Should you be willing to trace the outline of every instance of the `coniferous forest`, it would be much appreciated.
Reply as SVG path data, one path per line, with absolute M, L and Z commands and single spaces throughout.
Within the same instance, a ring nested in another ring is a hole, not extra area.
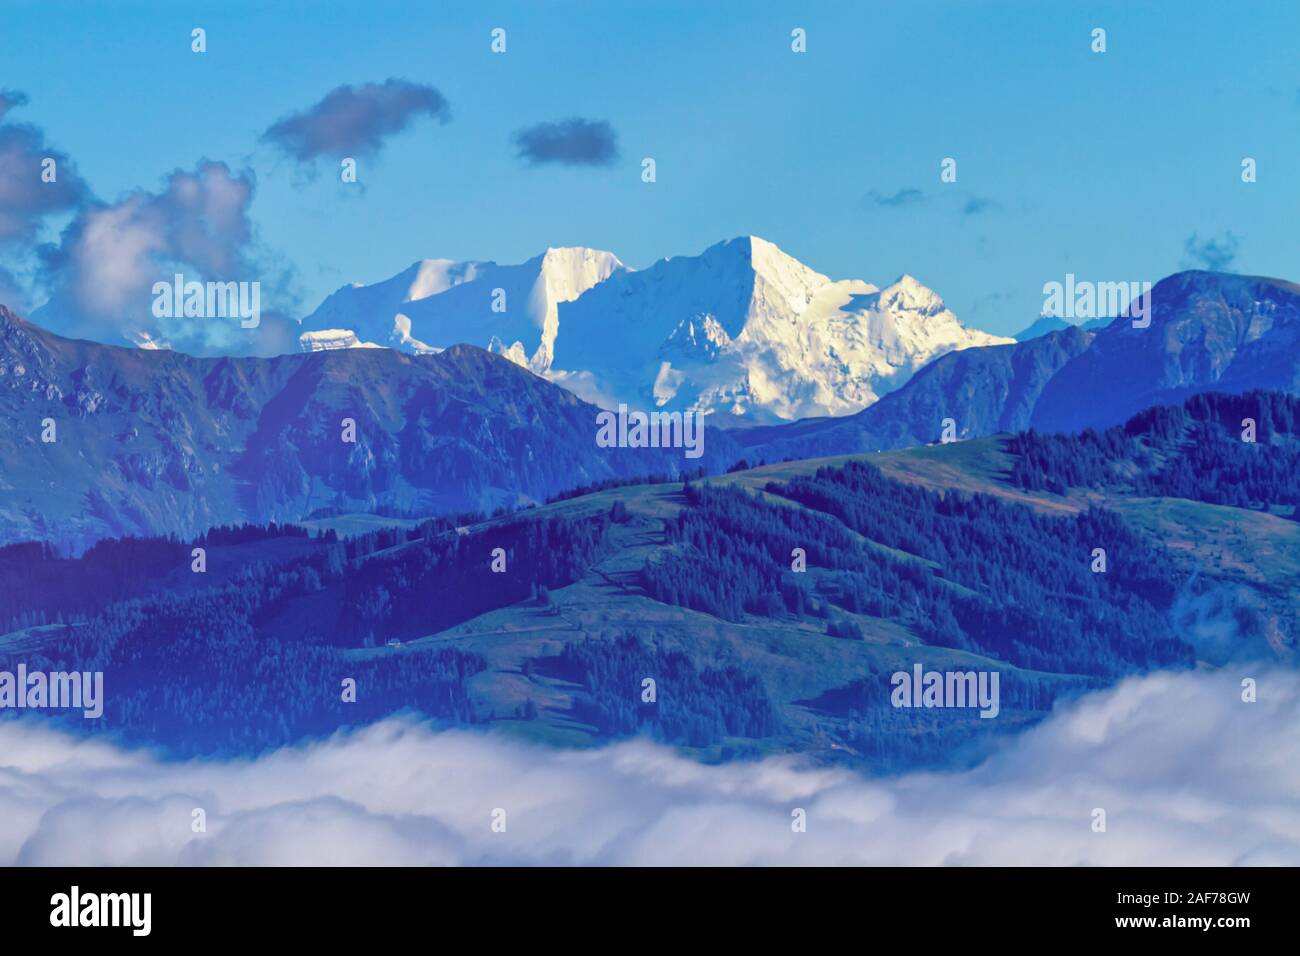
M 830 632 L 844 628 L 835 615 L 843 611 L 906 622 L 926 643 L 975 651 L 1030 669 L 1107 676 L 1158 666 L 1191 664 L 1191 650 L 1173 635 L 1166 614 L 1178 586 L 1157 551 L 1108 512 L 1093 509 L 1071 518 L 1048 517 L 988 495 L 940 494 L 886 478 L 871 465 L 853 462 L 840 469 L 820 468 L 814 477 L 768 485 L 768 493 L 806 506 L 796 509 L 734 489 L 691 485 L 686 493 L 693 506 L 668 524 L 668 535 L 679 547 L 644 569 L 645 587 L 656 598 L 736 621 L 746 614 L 770 617 L 808 614 L 827 619 Z M 1090 558 L 1095 548 L 1103 548 L 1112 564 L 1107 574 L 1093 573 Z M 791 554 L 804 548 L 812 574 L 791 571 Z
M 1300 502 L 1300 397 L 1274 392 L 1253 392 L 1244 394 L 1201 393 L 1190 398 L 1181 406 L 1157 406 L 1140 413 L 1121 426 L 1099 431 L 1089 429 L 1075 435 L 1026 432 L 1011 436 L 1007 450 L 1016 457 L 1010 478 L 1019 487 L 1063 494 L 1071 488 L 1122 489 L 1134 495 L 1176 497 L 1236 507 L 1278 511 L 1293 517 Z
M 0 562 L 20 570 L 0 599 L 12 624 L 54 627 L 52 638 L 39 653 L 0 651 L 0 669 L 12 670 L 21 660 L 29 671 L 104 671 L 111 682 L 103 720 L 82 722 L 80 712 L 59 718 L 74 729 L 121 733 L 187 753 L 261 750 L 408 709 L 455 723 L 476 719 L 463 685 L 484 663 L 459 649 L 414 647 L 379 655 L 366 650 L 438 631 L 489 609 L 525 599 L 540 587 L 563 587 L 598 554 L 607 517 L 581 522 L 520 517 L 471 536 L 458 533 L 452 519 L 434 520 L 411 530 L 387 529 L 341 541 L 331 532 L 311 539 L 299 528 L 228 529 L 207 535 L 209 571 L 191 574 L 191 543 L 155 539 L 106 542 L 77 559 L 60 558 L 47 548 L 24 546 L 0 550 Z M 292 545 L 280 561 L 249 559 L 242 546 L 252 543 L 269 555 L 268 545 Z M 344 679 L 356 681 L 356 701 L 343 701 Z M 494 550 L 503 551 L 506 571 L 491 572 Z
M 662 651 L 627 635 L 614 641 L 585 641 L 567 645 L 552 666 L 557 675 L 581 684 L 590 692 L 574 707 L 574 716 L 598 727 L 603 734 L 614 737 L 643 734 L 668 742 L 703 748 L 731 737 L 765 738 L 777 732 L 780 720 L 760 681 L 736 668 L 697 668 L 688 655 L 678 651 Z M 653 699 L 646 699 L 651 689 L 643 687 L 643 680 L 654 674 Z M 629 688 L 637 688 L 638 694 L 628 693 Z

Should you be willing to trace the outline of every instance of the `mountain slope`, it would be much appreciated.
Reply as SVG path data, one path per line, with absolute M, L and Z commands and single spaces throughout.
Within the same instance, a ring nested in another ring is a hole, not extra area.
M 1018 342 L 1028 341 L 1056 331 L 1060 331 L 1077 326 L 1055 315 L 1042 315 L 1034 322 L 1013 337 Z M 1105 327 L 1112 322 L 1113 318 L 1097 318 L 1078 323 L 1077 327 L 1085 331 L 1090 331 Z
M 1237 392 L 1253 389 L 1300 390 L 1300 286 L 1282 280 L 1190 270 L 1163 279 L 1151 290 L 1151 322 L 1148 328 L 1134 328 L 1131 321 L 1116 322 L 1099 332 L 1092 348 L 1064 367 L 1045 389 L 1032 418 L 1034 428 L 1050 431 L 1072 431 L 1118 424 L 1139 411 L 1155 404 L 1175 403 L 1201 390 Z
M 1116 425 L 1151 405 L 1175 403 L 1200 392 L 1300 391 L 1300 286 L 1281 280 L 1203 272 L 1183 272 L 1160 281 L 1151 291 L 1151 324 L 1137 329 L 1129 318 L 1114 319 L 1091 332 L 1073 326 L 1010 345 L 972 348 L 945 355 L 929 364 L 900 388 L 857 415 L 736 431 L 735 435 L 753 461 L 906 447 L 940 440 L 943 419 L 953 418 L 956 438 L 970 438 L 1032 427 L 1041 431 L 1073 432 Z
M 409 356 L 390 349 L 352 349 L 269 358 L 200 359 L 169 351 L 132 350 L 61 338 L 0 309 L 0 415 L 13 424 L 0 437 L 0 542 L 46 538 L 76 548 L 107 535 L 165 533 L 194 534 L 216 524 L 300 520 L 316 512 L 381 511 L 418 515 L 536 501 L 566 489 L 602 480 L 728 464 L 734 447 L 724 435 L 710 428 L 700 460 L 685 459 L 682 449 L 604 449 L 595 444 L 597 409 L 510 362 L 476 348 L 461 345 L 436 355 Z M 355 421 L 355 442 L 343 441 L 343 419 Z M 53 421 L 53 442 L 42 441 L 46 420 Z
M 1087 350 L 1094 336 L 1073 327 L 1022 343 L 968 349 L 944 355 L 923 368 L 904 386 L 856 415 L 762 428 L 735 430 L 731 433 L 753 459 L 773 460 L 845 454 L 928 444 L 941 440 L 944 419 L 953 418 L 956 438 L 969 438 L 1026 428 L 1042 391 L 1062 367 Z

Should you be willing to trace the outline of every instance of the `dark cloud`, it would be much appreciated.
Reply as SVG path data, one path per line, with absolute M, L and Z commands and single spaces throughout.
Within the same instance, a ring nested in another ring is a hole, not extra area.
M 280 119 L 263 134 L 262 139 L 274 145 L 299 162 L 310 162 L 322 157 L 342 158 L 372 155 L 383 147 L 386 138 L 403 130 L 421 115 L 445 122 L 450 118 L 450 105 L 440 92 L 431 86 L 390 78 L 381 84 L 369 83 L 356 87 L 345 85 L 332 90 L 320 101 L 305 111 Z
M 882 208 L 896 208 L 918 204 L 924 201 L 925 197 L 921 190 L 914 188 L 902 188 L 892 194 L 883 194 L 874 189 L 870 190 L 867 196 L 868 202 Z
M 1183 267 L 1200 268 L 1212 271 L 1225 271 L 1231 267 L 1237 256 L 1240 240 L 1230 231 L 1219 237 L 1211 237 L 1201 241 L 1195 233 L 1185 241 Z
M 3 121 L 9 111 L 26 103 L 27 97 L 19 91 L 0 91 L 0 244 L 8 242 L 29 242 L 35 237 L 45 216 L 77 208 L 89 197 L 89 191 L 66 155 L 46 145 L 42 131 L 35 126 Z M 49 176 L 44 176 L 46 159 L 53 161 Z
M 552 163 L 575 165 L 609 166 L 618 158 L 617 133 L 606 120 L 588 120 L 576 117 L 557 122 L 545 122 L 517 131 L 512 138 L 519 158 L 533 165 Z
M 6 113 L 13 108 L 25 105 L 28 101 L 27 96 L 20 91 L 12 90 L 0 90 L 0 120 L 3 120 Z
M 927 202 L 932 198 L 919 188 L 903 187 L 892 193 L 885 193 L 875 189 L 869 190 L 864 200 L 865 205 L 883 209 L 896 209 L 917 206 Z M 972 217 L 997 208 L 997 204 L 993 201 L 982 197 L 967 195 L 961 202 L 960 214 L 964 217 Z M 950 199 L 957 198 L 950 192 L 946 192 L 945 196 Z

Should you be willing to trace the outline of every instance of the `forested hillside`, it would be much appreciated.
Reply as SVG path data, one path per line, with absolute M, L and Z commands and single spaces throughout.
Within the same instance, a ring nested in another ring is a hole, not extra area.
M 69 724 L 83 730 L 115 732 L 186 752 L 257 750 L 367 722 L 408 707 L 437 718 L 467 723 L 476 717 L 465 693 L 465 680 L 484 667 L 482 659 L 454 648 L 420 649 L 397 655 L 368 655 L 358 650 L 440 630 L 484 612 L 572 582 L 599 553 L 608 518 L 580 521 L 524 515 L 492 523 L 480 534 L 462 535 L 444 518 L 408 530 L 382 530 L 340 542 L 333 533 L 310 539 L 298 528 L 222 529 L 188 544 L 160 538 L 102 542 L 78 560 L 61 559 L 46 547 L 18 546 L 0 550 L 0 565 L 8 569 L 0 604 L 12 627 L 42 625 L 38 650 L 32 650 L 33 635 L 20 633 L 0 642 L 0 668 L 13 671 L 21 661 L 29 671 L 103 671 L 107 687 L 104 719 L 84 722 L 79 712 L 65 716 Z M 191 543 L 207 547 L 207 571 L 192 572 Z M 356 680 L 356 702 L 342 701 L 342 680 Z M 296 546 L 277 560 L 272 546 Z M 494 551 L 500 548 L 499 571 L 492 571 Z
M 1120 490 L 1139 496 L 1175 497 L 1245 508 L 1279 511 L 1293 516 L 1300 501 L 1300 397 L 1274 392 L 1254 392 L 1238 395 L 1215 393 L 1195 395 L 1180 406 L 1158 406 L 1134 416 L 1126 424 L 1101 431 L 1088 430 L 1076 435 L 1052 434 L 1030 431 L 1011 437 L 1007 448 L 1016 458 L 1010 481 L 1023 488 L 1063 493 L 1071 487 Z
M 847 627 L 836 619 L 840 611 L 901 620 L 927 643 L 983 653 L 1025 668 L 1109 677 L 1148 667 L 1189 664 L 1192 653 L 1173 634 L 1166 615 L 1177 588 L 1167 559 L 1108 512 L 1094 509 L 1069 518 L 1051 518 L 987 495 L 939 494 L 889 479 L 867 463 L 852 462 L 843 468 L 821 468 L 813 477 L 768 485 L 768 491 L 805 506 L 793 508 L 761 499 L 743 490 L 690 485 L 686 496 L 693 505 L 668 524 L 668 538 L 678 546 L 645 568 L 645 587 L 654 597 L 734 620 L 746 613 L 767 616 L 810 614 L 828 619 L 831 631 Z M 792 571 L 791 554 L 803 548 L 812 574 Z M 1092 571 L 1093 549 L 1104 549 L 1110 562 L 1104 574 Z
M 441 722 L 487 724 L 567 746 L 641 734 L 689 749 L 704 759 L 794 751 L 886 769 L 951 763 L 1040 718 L 1062 699 L 1137 672 L 1223 661 L 1243 642 L 1253 654 L 1288 654 L 1294 646 L 1294 589 L 1300 585 L 1300 536 L 1293 522 L 1300 404 L 1286 395 L 1199 396 L 1178 407 L 1151 409 L 1122 427 L 1070 437 L 1035 433 L 824 462 L 787 462 L 711 477 L 605 480 L 541 507 L 508 513 L 463 513 L 344 535 L 365 522 L 218 527 L 190 540 L 162 537 L 103 540 L 75 559 L 37 542 L 0 548 L 0 670 L 91 670 L 105 674 L 104 718 L 46 711 L 80 732 L 117 734 L 176 753 L 253 753 L 408 709 Z M 998 673 L 1002 680 L 999 719 L 984 720 L 973 710 L 898 709 L 889 704 L 890 674 L 915 667 Z M 1244 417 L 1255 421 L 1256 442 L 1241 441 Z M 655 682 L 654 700 L 642 699 L 647 677 Z M 344 701 L 347 680 L 356 681 L 355 701 Z

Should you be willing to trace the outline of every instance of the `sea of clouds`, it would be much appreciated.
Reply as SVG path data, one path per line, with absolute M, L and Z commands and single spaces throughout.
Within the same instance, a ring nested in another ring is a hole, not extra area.
M 1300 674 L 1235 665 L 1228 670 L 1146 675 L 1083 698 L 1013 740 L 975 769 L 874 778 L 786 757 L 709 767 L 642 739 L 584 751 L 547 749 L 482 731 L 436 731 L 413 719 L 392 719 L 324 741 L 283 749 L 254 759 L 166 762 L 147 752 L 64 734 L 38 721 L 0 720 L 0 863 L 41 865 L 626 864 L 1181 865 L 1300 864 Z M 1242 702 L 1241 678 L 1258 680 L 1258 702 Z M 807 832 L 792 832 L 791 811 L 806 810 Z M 206 833 L 191 831 L 193 809 L 206 810 Z M 492 812 L 506 810 L 506 832 L 492 832 Z M 1092 830 L 1094 808 L 1106 810 L 1106 832 Z

